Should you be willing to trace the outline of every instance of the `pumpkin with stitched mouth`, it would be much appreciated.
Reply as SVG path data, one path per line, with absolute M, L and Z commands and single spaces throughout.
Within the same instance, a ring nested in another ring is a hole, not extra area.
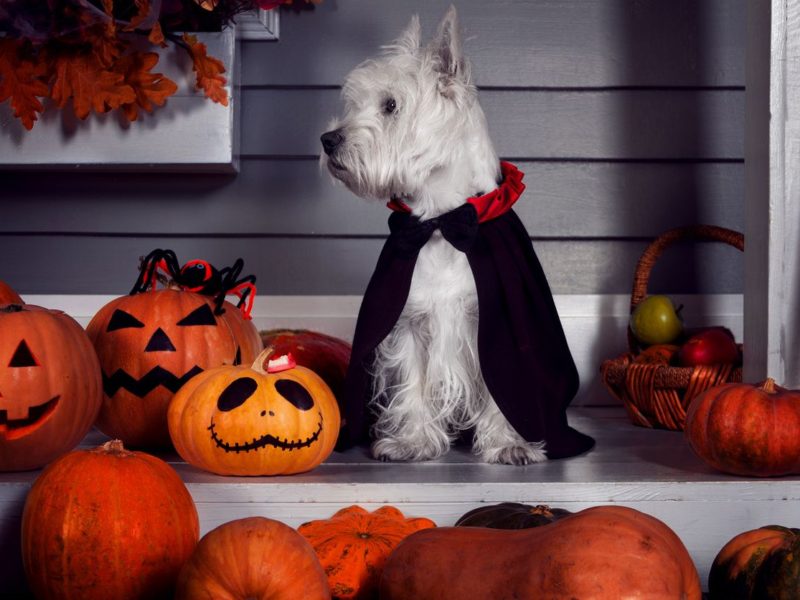
M 236 364 L 241 353 L 232 331 L 221 315 L 216 315 L 210 300 L 202 295 L 174 289 L 159 289 L 117 298 L 101 308 L 86 328 L 99 357 L 103 375 L 104 401 L 96 424 L 102 432 L 132 447 L 168 447 L 170 443 L 166 415 L 167 408 L 172 397 L 186 382 L 207 369 Z
M 98 361 L 90 342 L 80 325 L 63 312 L 30 305 L 9 304 L 0 306 L 0 420 L 0 471 L 19 471 L 39 468 L 75 447 L 90 429 L 98 413 L 102 400 L 101 376 Z
M 168 412 L 169 429 L 175 448 L 184 460 L 197 467 L 222 475 L 283 475 L 303 472 L 315 468 L 331 454 L 339 432 L 340 418 L 338 406 L 331 391 L 321 378 L 308 369 L 296 365 L 290 354 L 271 361 L 272 348 L 268 348 L 257 357 L 252 367 L 222 367 L 204 372 L 190 380 L 172 399 Z

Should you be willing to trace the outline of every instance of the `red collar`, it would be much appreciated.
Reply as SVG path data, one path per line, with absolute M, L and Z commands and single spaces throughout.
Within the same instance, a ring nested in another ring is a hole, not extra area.
M 497 189 L 478 197 L 470 197 L 465 201 L 475 206 L 479 223 L 491 220 L 500 216 L 511 209 L 512 205 L 516 202 L 524 191 L 526 186 L 522 181 L 524 174 L 513 164 L 501 161 L 500 166 L 503 180 Z M 386 204 L 390 209 L 397 212 L 411 213 L 410 207 L 400 200 L 392 199 Z

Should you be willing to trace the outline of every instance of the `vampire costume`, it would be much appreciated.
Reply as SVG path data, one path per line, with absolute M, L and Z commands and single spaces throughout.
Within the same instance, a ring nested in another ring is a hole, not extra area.
M 546 441 L 547 456 L 552 459 L 574 456 L 590 449 L 595 440 L 569 427 L 565 411 L 578 389 L 578 376 L 545 275 L 535 254 L 528 233 L 511 207 L 524 190 L 523 175 L 513 164 L 502 162 L 503 181 L 497 190 L 482 196 L 468 199 L 465 204 L 436 218 L 421 221 L 401 202 L 394 200 L 388 204 L 394 210 L 389 219 L 390 232 L 364 296 L 358 317 L 342 403 L 343 428 L 339 440 L 339 449 L 369 441 L 369 430 L 374 417 L 368 405 L 372 391 L 370 372 L 375 350 L 394 327 L 406 303 L 418 254 L 435 230 L 439 229 L 446 240 L 466 255 L 476 284 L 479 309 L 478 348 L 481 371 L 489 391 L 501 411 L 516 431 L 528 442 Z

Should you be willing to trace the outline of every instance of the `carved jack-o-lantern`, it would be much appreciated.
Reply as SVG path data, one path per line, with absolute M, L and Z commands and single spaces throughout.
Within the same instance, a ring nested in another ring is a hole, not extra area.
M 103 374 L 104 399 L 97 425 L 107 435 L 120 439 L 127 445 L 141 447 L 166 446 L 170 443 L 166 420 L 167 407 L 174 393 L 193 377 L 207 369 L 236 364 L 238 347 L 232 331 L 222 317 L 216 315 L 209 299 L 198 294 L 170 289 L 166 289 L 117 298 L 102 308 L 88 325 L 87 331 L 99 356 Z
M 226 300 L 222 305 L 223 311 L 222 318 L 230 328 L 237 344 L 236 357 L 234 364 L 243 364 L 250 365 L 264 348 L 264 346 L 261 336 L 251 319 L 245 317 L 240 309 Z
M 325 382 L 310 370 L 296 365 L 290 355 L 274 361 L 268 360 L 271 349 L 267 349 L 258 356 L 252 367 L 223 367 L 205 372 L 192 379 L 174 396 L 168 411 L 169 430 L 176 450 L 190 464 L 223 475 L 267 475 L 292 474 L 312 470 L 331 454 L 339 432 L 340 416 L 336 400 Z
M 29 305 L 1 305 L 0 314 L 0 471 L 37 469 L 70 450 L 81 440 L 91 427 L 98 413 L 102 399 L 101 376 L 97 357 L 86 334 L 78 323 L 62 312 Z

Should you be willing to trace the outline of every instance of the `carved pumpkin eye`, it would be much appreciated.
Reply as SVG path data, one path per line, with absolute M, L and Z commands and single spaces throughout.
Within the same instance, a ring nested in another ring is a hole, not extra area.
M 176 324 L 179 326 L 215 326 L 218 324 L 210 306 L 206 304 L 204 304 L 190 313 Z
M 258 387 L 258 383 L 253 379 L 249 377 L 242 377 L 231 382 L 220 395 L 217 402 L 217 408 L 224 413 L 239 407 L 247 401 L 255 392 Z
M 143 328 L 144 324 L 128 313 L 118 308 L 112 315 L 107 328 L 107 332 L 128 328 Z
M 17 368 L 20 367 L 30 367 L 39 366 L 25 340 L 21 340 L 12 357 L 8 366 Z
M 314 405 L 314 400 L 310 393 L 300 384 L 295 381 L 287 379 L 281 379 L 274 384 L 279 394 L 287 400 L 298 409 L 304 411 L 311 409 Z

